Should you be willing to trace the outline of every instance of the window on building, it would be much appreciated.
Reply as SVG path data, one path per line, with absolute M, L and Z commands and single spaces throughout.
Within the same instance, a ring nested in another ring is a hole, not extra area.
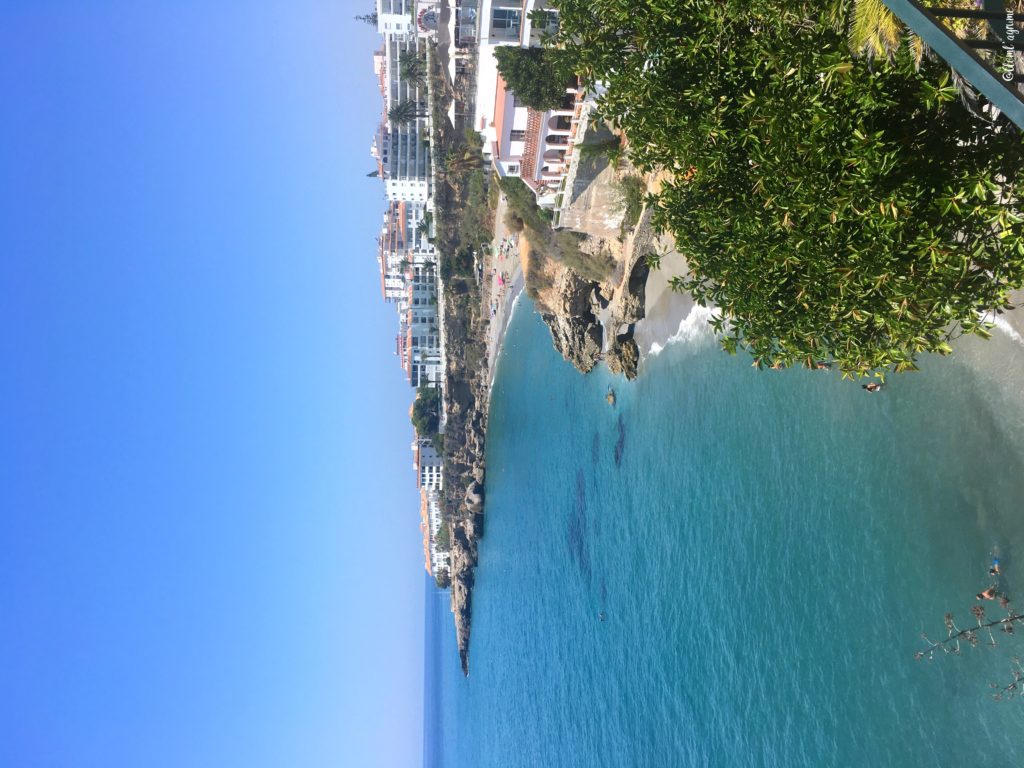
M 511 131 L 510 136 L 510 141 L 525 141 L 526 135 L 525 130 L 515 129 Z
M 520 168 L 519 164 L 514 163 L 508 165 L 506 171 L 507 175 L 512 176 L 518 176 L 520 173 Z
M 510 33 L 514 33 L 518 34 L 521 24 L 521 9 L 494 9 L 492 12 L 492 30 L 503 30 Z

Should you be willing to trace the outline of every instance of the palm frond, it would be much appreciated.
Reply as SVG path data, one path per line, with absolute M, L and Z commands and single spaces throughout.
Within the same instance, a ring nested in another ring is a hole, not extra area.
M 855 0 L 848 36 L 851 49 L 855 54 L 884 58 L 891 58 L 899 48 L 903 32 L 903 26 L 899 19 L 883 4 L 882 0 Z

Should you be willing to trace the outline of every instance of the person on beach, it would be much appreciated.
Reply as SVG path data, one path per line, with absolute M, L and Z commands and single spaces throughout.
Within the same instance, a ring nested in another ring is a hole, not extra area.
M 867 384 L 862 385 L 862 388 L 871 393 L 875 393 L 881 390 L 882 386 L 876 382 L 872 382 Z
M 994 558 L 992 564 L 991 568 L 989 570 L 989 574 L 992 578 L 1001 574 L 1000 565 L 998 558 Z
M 977 600 L 993 600 L 997 595 L 996 588 L 994 584 L 984 591 L 977 594 L 976 597 Z

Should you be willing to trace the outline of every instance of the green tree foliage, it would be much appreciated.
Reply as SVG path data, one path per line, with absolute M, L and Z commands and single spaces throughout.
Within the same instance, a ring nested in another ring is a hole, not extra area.
M 963 332 L 987 335 L 989 324 L 979 320 L 980 313 L 1007 308 L 1009 292 L 1024 282 L 1024 242 L 1013 183 L 1024 162 L 1020 136 L 1005 125 L 981 123 L 961 106 L 941 64 L 924 61 L 919 72 L 906 45 L 888 61 L 852 61 L 843 29 L 849 20 L 849 1 L 836 0 L 825 10 L 818 3 L 787 0 L 560 0 L 559 45 L 587 81 L 606 84 L 599 111 L 628 136 L 631 159 L 642 171 L 670 171 L 654 208 L 654 224 L 671 231 L 691 270 L 673 283 L 717 310 L 713 322 L 727 350 L 749 349 L 758 365 L 784 366 L 834 360 L 847 376 L 914 368 L 917 356 L 925 352 L 949 353 L 951 337 Z
M 422 220 L 421 218 L 416 227 L 416 232 L 420 234 L 425 234 L 429 233 L 432 221 L 433 221 L 433 214 L 429 211 L 424 213 Z
M 388 118 L 393 124 L 401 125 L 411 123 L 419 117 L 424 116 L 424 112 L 418 103 L 409 99 L 405 99 L 395 104 L 388 112 Z
M 406 51 L 399 56 L 399 72 L 402 79 L 412 81 L 418 84 L 425 84 L 427 73 L 427 66 L 425 58 L 424 58 L 414 51 Z
M 437 433 L 439 425 L 440 403 L 440 389 L 434 387 L 422 386 L 417 389 L 417 396 L 412 409 L 411 421 L 418 435 L 426 437 Z
M 451 150 L 444 159 L 443 165 L 445 173 L 455 176 L 459 176 L 473 170 L 481 167 L 483 163 L 482 155 L 477 150 L 460 145 Z
M 508 87 L 524 105 L 542 112 L 557 107 L 563 99 L 567 80 L 572 70 L 566 66 L 559 51 L 549 48 L 522 48 L 515 46 L 500 46 L 494 50 L 498 68 Z

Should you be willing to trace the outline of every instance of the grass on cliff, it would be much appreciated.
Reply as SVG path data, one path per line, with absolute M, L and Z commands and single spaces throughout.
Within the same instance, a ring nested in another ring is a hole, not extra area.
M 620 239 L 624 240 L 626 235 L 634 228 L 639 220 L 642 211 L 646 189 L 646 184 L 640 176 L 629 174 L 619 180 L 618 185 L 624 208 L 624 213 L 621 225 Z
M 584 252 L 579 247 L 586 236 L 567 230 L 553 230 L 551 226 L 551 212 L 537 206 L 534 194 L 520 178 L 507 177 L 500 180 L 500 185 L 510 208 L 523 223 L 531 246 L 530 268 L 525 276 L 528 294 L 535 299 L 538 291 L 551 286 L 544 278 L 544 261 L 551 260 L 570 268 L 585 279 L 596 281 L 602 281 L 608 278 L 615 269 L 615 261 L 605 254 L 595 255 Z

